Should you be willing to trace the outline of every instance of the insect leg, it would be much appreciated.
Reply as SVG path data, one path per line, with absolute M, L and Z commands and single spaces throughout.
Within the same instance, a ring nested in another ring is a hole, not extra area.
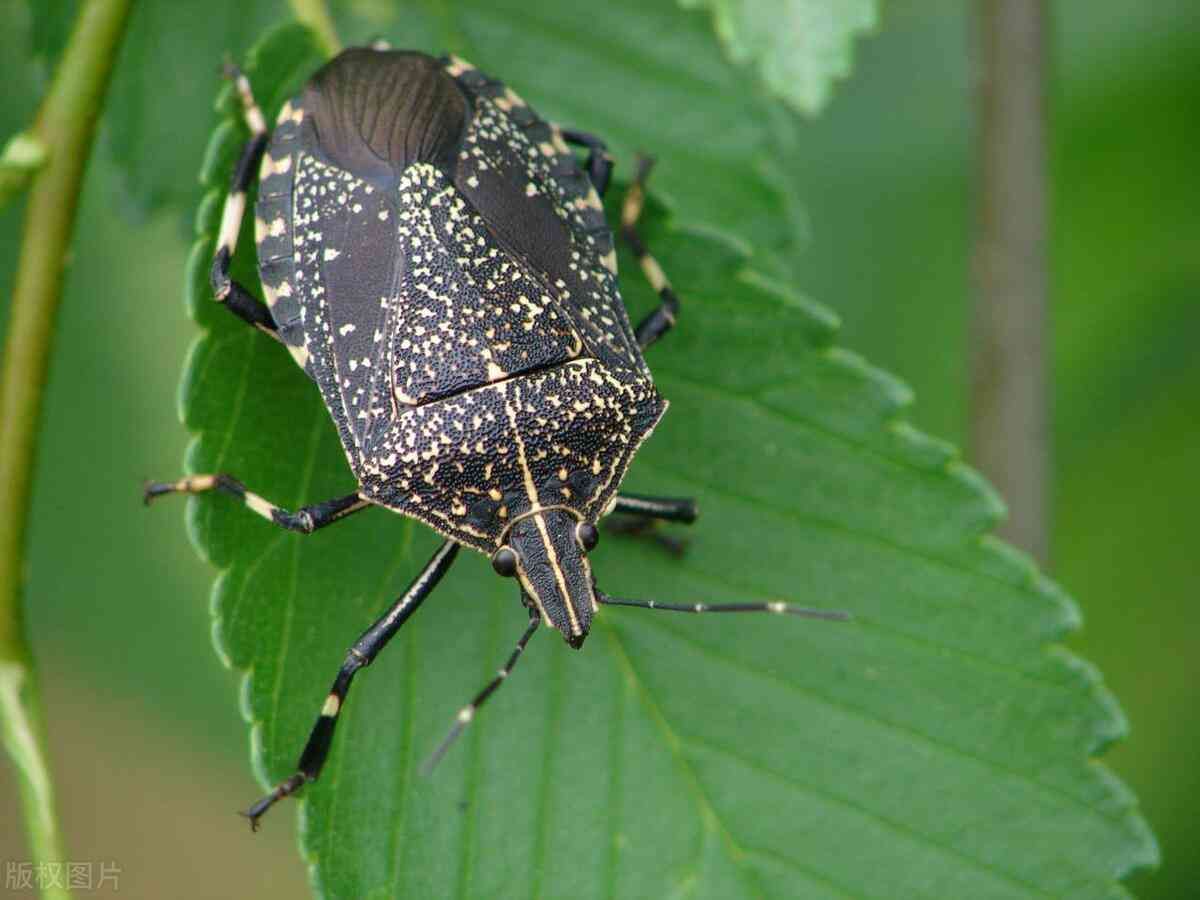
M 246 204 L 247 189 L 259 164 L 269 136 L 263 115 L 254 99 L 248 79 L 231 62 L 226 67 L 226 75 L 234 80 L 241 99 L 245 121 L 252 135 L 244 146 L 234 170 L 229 191 L 225 201 L 210 277 L 215 298 L 241 319 L 277 339 L 276 326 L 267 308 L 240 284 L 230 278 L 230 262 L 237 243 Z
M 352 494 L 304 507 L 294 512 L 290 512 L 247 490 L 241 482 L 225 474 L 187 476 L 175 482 L 150 482 L 144 486 L 144 500 L 148 504 L 157 497 L 172 493 L 200 493 L 212 490 L 219 490 L 241 500 L 246 507 L 275 524 L 286 529 L 308 534 L 371 505 L 357 493 Z
M 696 520 L 698 513 L 696 502 L 691 498 L 675 498 L 628 494 L 620 494 L 611 511 L 616 516 L 606 521 L 606 530 L 611 533 L 632 535 L 648 538 L 660 545 L 673 556 L 682 557 L 687 549 L 687 541 L 671 534 L 662 532 L 656 527 L 660 521 L 672 521 L 690 524 Z
M 382 616 L 350 648 L 337 674 L 299 759 L 296 772 L 251 806 L 244 814 L 250 820 L 251 828 L 257 831 L 258 821 L 275 802 L 294 793 L 306 783 L 317 779 L 329 753 L 338 717 L 354 677 L 358 670 L 370 664 L 436 586 L 454 561 L 460 546 L 448 539 L 438 549 L 430 560 L 405 591 Z
M 473 719 L 477 711 L 508 677 L 540 623 L 540 615 L 531 603 L 529 607 L 530 622 L 517 642 L 515 648 L 502 668 L 498 670 L 497 674 L 471 701 L 459 711 L 449 732 L 435 750 L 422 765 L 421 770 L 422 774 L 428 775 L 465 728 Z
M 585 148 L 589 151 L 585 164 L 585 168 L 596 191 L 602 197 L 606 194 L 613 166 L 613 161 L 607 150 L 605 143 L 600 138 L 585 132 L 568 129 L 562 129 L 562 135 L 565 141 Z
M 637 325 L 635 332 L 640 347 L 644 350 L 674 326 L 679 309 L 679 301 L 657 261 L 651 256 L 636 229 L 636 224 L 643 210 L 645 195 L 645 182 L 653 165 L 653 159 L 639 156 L 635 177 L 624 198 L 621 221 L 621 233 L 631 247 L 650 285 L 659 295 L 660 305 Z
M 612 512 L 644 518 L 680 522 L 690 524 L 694 522 L 698 516 L 698 508 L 694 498 L 677 498 L 630 494 L 619 494 Z

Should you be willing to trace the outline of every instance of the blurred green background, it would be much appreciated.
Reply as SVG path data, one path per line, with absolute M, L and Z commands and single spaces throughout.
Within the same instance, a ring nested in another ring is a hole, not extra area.
M 241 54 L 263 28 L 286 15 L 285 3 L 186 2 L 140 4 L 112 86 L 118 92 L 158 91 L 155 102 L 123 105 L 118 121 L 105 121 L 88 176 L 55 351 L 37 472 L 28 598 L 30 626 L 43 678 L 53 759 L 71 857 L 119 864 L 122 895 L 137 897 L 228 895 L 298 896 L 306 880 L 283 822 L 251 839 L 233 812 L 255 795 L 233 676 L 221 668 L 209 641 L 208 593 L 212 574 L 187 542 L 182 504 L 143 511 L 138 490 L 143 478 L 179 473 L 188 436 L 178 424 L 175 387 L 193 330 L 180 296 L 198 170 L 222 53 Z M 1131 722 L 1131 736 L 1105 758 L 1135 791 L 1163 845 L 1162 870 L 1135 876 L 1130 887 L 1145 899 L 1200 896 L 1196 690 L 1200 666 L 1200 582 L 1193 511 L 1200 506 L 1200 351 L 1200 177 L 1200 6 L 1192 2 L 1139 4 L 1072 1 L 1051 4 L 1051 137 L 1054 459 L 1052 572 L 1080 602 L 1087 623 L 1071 644 L 1101 669 Z M 971 110 L 970 23 L 965 3 L 895 1 L 883 5 L 881 30 L 857 46 L 855 70 L 823 116 L 806 125 L 789 172 L 807 215 L 805 251 L 795 262 L 801 289 L 843 316 L 843 344 L 908 381 L 917 390 L 916 425 L 962 444 L 966 429 Z M 46 80 L 30 48 L 55 44 L 56 35 L 33 32 L 25 3 L 2 0 L 0 137 L 28 123 Z M 338 6 L 344 39 L 400 30 L 404 12 L 381 0 L 359 0 Z M 25 857 L 11 771 L 0 770 L 0 862 Z M 0 295 L 7 303 L 22 212 L 19 201 L 0 211 Z M 133 159 L 150 180 L 127 179 L 115 158 Z

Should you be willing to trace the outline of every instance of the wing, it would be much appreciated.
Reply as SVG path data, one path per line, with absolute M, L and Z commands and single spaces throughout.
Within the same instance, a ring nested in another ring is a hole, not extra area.
M 395 233 L 401 261 L 396 302 L 386 339 L 390 342 L 387 364 L 398 407 L 420 405 L 523 373 L 556 365 L 578 356 L 583 344 L 569 317 L 561 314 L 541 280 L 519 259 L 508 253 L 493 240 L 487 225 L 442 171 L 430 164 L 416 164 L 406 170 L 398 186 Z
M 298 158 L 293 191 L 294 297 L 309 367 L 340 427 L 353 466 L 370 456 L 376 435 L 403 411 L 488 384 L 565 362 L 579 355 L 584 344 L 568 316 L 561 313 L 542 282 L 521 262 L 490 241 L 486 223 L 437 167 L 421 162 L 409 166 L 394 188 L 386 190 L 305 153 Z
M 433 57 L 411 52 L 382 52 L 361 48 L 343 52 L 314 75 L 301 95 L 284 105 L 261 168 L 258 221 L 260 275 L 281 339 L 319 387 L 354 468 L 362 459 L 363 438 L 373 419 L 394 413 L 393 393 L 385 363 L 389 347 L 385 337 L 394 331 L 405 258 L 398 242 L 395 195 L 401 172 L 418 163 L 452 166 L 471 111 L 466 98 Z
M 373 415 L 387 414 L 386 390 L 380 390 L 381 359 L 385 354 L 385 340 L 403 261 L 395 237 L 394 216 L 389 198 L 371 184 L 305 153 L 298 157 L 294 188 L 292 297 L 294 321 L 279 322 L 281 331 L 301 330 L 309 373 L 314 377 L 337 424 L 353 467 L 361 458 L 364 437 Z
M 540 119 L 514 92 L 455 57 L 445 63 L 475 109 L 459 155 L 455 184 L 481 214 L 501 244 L 545 276 L 548 288 L 584 339 L 588 353 L 603 361 L 612 372 L 627 372 L 629 377 L 649 377 L 618 290 L 612 236 L 598 196 L 556 127 Z
M 428 56 L 349 50 L 316 75 L 300 97 L 284 108 L 264 166 L 258 225 L 270 239 L 260 245 L 260 272 L 282 339 L 321 390 L 355 472 L 363 472 L 404 411 L 521 375 L 555 368 L 581 356 L 594 358 L 618 382 L 651 385 L 616 286 L 611 237 L 595 192 L 558 133 L 503 87 L 467 70 L 443 69 Z

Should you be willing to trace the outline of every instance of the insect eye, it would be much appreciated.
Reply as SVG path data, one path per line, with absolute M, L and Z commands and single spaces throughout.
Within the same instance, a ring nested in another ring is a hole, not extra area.
M 582 522 L 577 525 L 576 532 L 578 541 L 585 551 L 590 551 L 597 545 L 599 538 L 599 532 L 595 525 L 587 522 Z
M 517 557 L 514 551 L 508 546 L 502 546 L 492 555 L 491 560 L 494 570 L 500 575 L 506 577 L 511 577 L 515 575 L 517 570 Z

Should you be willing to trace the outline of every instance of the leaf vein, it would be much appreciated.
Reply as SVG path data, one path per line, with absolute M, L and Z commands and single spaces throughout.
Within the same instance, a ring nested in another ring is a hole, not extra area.
M 867 543 L 873 543 L 904 556 L 909 556 L 956 573 L 998 584 L 1011 591 L 1042 600 L 1046 600 L 1046 595 L 1029 584 L 1021 584 L 1005 580 L 989 572 L 973 569 L 953 560 L 899 543 L 882 535 L 848 526 L 838 522 L 804 513 L 793 508 L 772 503 L 766 499 L 747 496 L 685 474 L 678 469 L 667 469 L 648 460 L 639 462 L 642 467 L 660 471 L 672 478 L 708 491 L 749 505 L 768 510 L 785 518 L 826 531 L 863 539 Z
M 691 647 L 700 653 L 748 675 L 769 681 L 792 693 L 800 695 L 868 723 L 889 730 L 934 749 L 975 762 L 999 774 L 1006 775 L 1037 789 L 1053 795 L 1075 806 L 1118 826 L 1123 825 L 1120 815 L 1089 806 L 1086 802 L 1061 789 L 1041 781 L 1027 773 L 1007 767 L 996 761 L 950 744 L 907 725 L 881 718 L 877 714 L 833 698 L 754 666 L 742 658 L 729 656 L 681 632 L 661 621 L 647 617 L 638 627 L 648 627 L 669 635 L 676 640 Z
M 970 865 L 996 877 L 1012 886 L 1028 890 L 1039 896 L 1050 898 L 1054 896 L 1038 887 L 996 867 L 992 864 L 964 852 L 915 829 L 906 826 L 859 804 L 813 785 L 805 784 L 783 773 L 779 772 L 727 747 L 693 735 L 682 734 L 680 738 L 682 744 L 724 756 L 762 775 L 770 778 L 802 794 L 818 797 L 881 824 L 886 828 Z M 784 854 L 779 854 L 780 858 L 791 859 Z
M 682 752 L 682 743 L 646 684 L 639 676 L 631 656 L 625 648 L 617 628 L 610 625 L 603 625 L 604 632 L 609 637 L 619 668 L 624 672 L 629 683 L 637 689 L 652 719 L 662 733 L 672 757 L 688 784 L 706 827 L 718 829 L 727 855 L 752 896 L 760 894 L 749 881 L 750 874 L 743 864 L 744 850 L 738 843 L 715 809 L 699 777 Z M 812 880 L 833 888 L 839 893 L 846 894 L 845 889 L 830 880 L 827 876 L 796 863 L 795 867 Z
M 949 644 L 889 626 L 881 620 L 869 618 L 856 613 L 854 617 L 854 625 L 865 630 L 871 630 L 901 642 L 928 649 L 987 668 L 999 676 L 1018 679 L 1053 690 L 1068 694 L 1076 693 L 1072 685 L 1040 675 L 1035 671 L 1004 664 L 998 660 L 966 649 L 960 646 Z M 702 578 L 724 586 L 742 597 L 767 601 L 780 600 L 779 593 L 760 587 L 749 581 L 732 580 L 713 570 L 699 569 Z M 953 603 L 930 601 L 938 610 L 952 610 L 957 608 Z

